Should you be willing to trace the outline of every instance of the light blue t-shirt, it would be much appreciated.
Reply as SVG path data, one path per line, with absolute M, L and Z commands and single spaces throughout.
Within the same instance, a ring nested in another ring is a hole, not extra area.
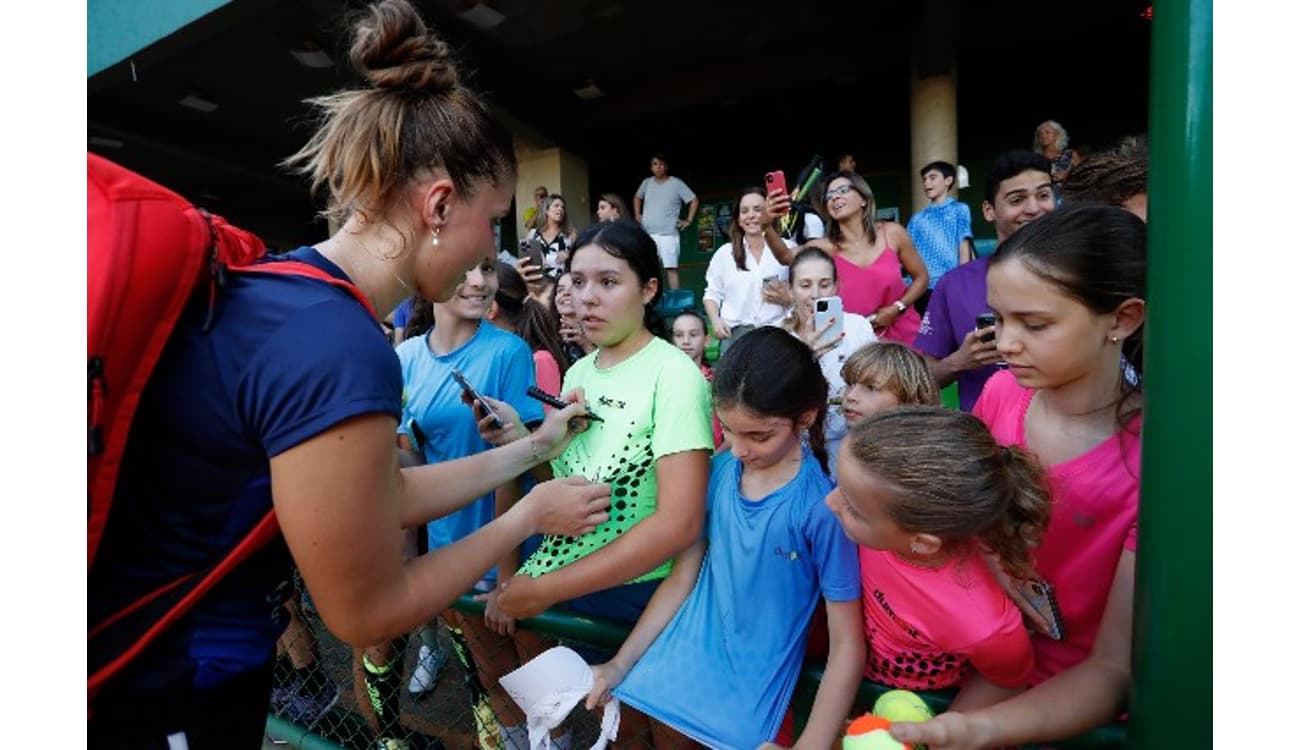
M 803 660 L 807 630 L 819 599 L 848 602 L 860 598 L 861 585 L 856 549 L 823 501 L 833 486 L 810 451 L 805 446 L 799 472 L 788 484 L 766 497 L 749 501 L 740 495 L 741 464 L 729 452 L 716 456 L 712 462 L 706 532 L 709 546 L 696 584 L 678 612 L 613 694 L 621 700 L 709 747 L 751 749 L 775 738 L 792 695 Z
M 696 194 L 679 178 L 669 175 L 663 183 L 659 182 L 653 177 L 644 178 L 635 195 L 643 200 L 642 215 L 642 225 L 648 234 L 673 235 L 679 233 L 675 222 L 679 221 L 681 206 L 696 199 Z
M 525 396 L 527 387 L 535 383 L 533 358 L 527 345 L 521 338 L 482 321 L 477 331 L 464 345 L 445 355 L 437 356 L 429 349 L 428 334 L 402 342 L 396 349 L 403 377 L 403 405 L 399 431 L 411 437 L 410 420 L 414 418 L 426 436 L 424 456 L 427 463 L 443 462 L 475 454 L 491 447 L 480 438 L 471 410 L 461 400 L 461 389 L 450 374 L 453 368 L 462 372 L 470 383 L 483 394 L 510 403 L 525 423 L 544 418 L 541 403 Z M 466 537 L 495 518 L 494 492 L 490 492 L 457 511 L 427 524 L 430 551 L 445 546 Z M 495 567 L 484 577 L 495 582 Z
M 967 204 L 948 197 L 944 202 L 928 206 L 911 217 L 907 228 L 918 254 L 929 271 L 928 289 L 933 290 L 941 278 L 960 264 L 960 245 L 963 240 L 972 240 L 971 213 Z

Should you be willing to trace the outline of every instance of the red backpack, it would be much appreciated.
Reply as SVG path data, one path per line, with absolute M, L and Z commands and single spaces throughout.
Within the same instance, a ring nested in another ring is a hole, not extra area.
M 203 329 L 212 326 L 215 299 L 230 272 L 305 275 L 348 290 L 374 315 L 373 305 L 355 286 L 309 264 L 293 261 L 257 263 L 267 253 L 260 238 L 196 207 L 172 191 L 96 155 L 88 153 L 88 572 L 93 565 L 112 507 L 118 473 L 134 415 L 142 393 L 175 325 L 191 297 L 206 288 L 209 312 Z M 164 585 L 99 622 L 89 624 L 88 692 L 92 699 L 105 682 L 123 668 L 245 558 L 277 536 L 279 528 L 272 510 L 224 557 Z

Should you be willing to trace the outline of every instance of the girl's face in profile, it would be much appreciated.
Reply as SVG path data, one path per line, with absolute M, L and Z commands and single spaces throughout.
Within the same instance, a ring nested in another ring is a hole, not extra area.
M 899 527 L 889 514 L 888 509 L 893 497 L 893 490 L 889 485 L 873 474 L 853 456 L 849 440 L 844 440 L 840 447 L 836 471 L 839 486 L 826 496 L 825 501 L 843 528 L 847 536 L 857 544 L 877 550 L 907 553 L 913 536 Z

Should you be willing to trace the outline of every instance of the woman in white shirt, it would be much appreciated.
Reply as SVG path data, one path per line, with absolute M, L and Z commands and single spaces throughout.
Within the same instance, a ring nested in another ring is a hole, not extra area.
M 831 340 L 826 335 L 835 321 L 829 321 L 819 329 L 814 324 L 814 303 L 816 299 L 838 295 L 839 287 L 836 265 L 830 255 L 815 247 L 804 247 L 791 262 L 788 269 L 794 305 L 783 324 L 786 329 L 809 345 L 817 357 L 828 386 L 828 397 L 833 405 L 827 412 L 824 430 L 828 452 L 833 462 L 840 441 L 847 432 L 841 403 L 846 387 L 841 371 L 846 359 L 859 349 L 878 340 L 868 319 L 855 313 L 843 313 L 843 333 Z
M 773 215 L 767 207 L 767 198 L 761 188 L 751 187 L 741 192 L 732 206 L 732 221 L 728 231 L 731 241 L 721 246 L 714 254 L 707 269 L 704 303 L 713 331 L 725 352 L 737 338 L 755 327 L 778 324 L 785 315 L 785 307 L 771 299 L 772 290 L 765 289 L 768 281 L 788 279 L 787 265 L 794 255 L 773 225 Z

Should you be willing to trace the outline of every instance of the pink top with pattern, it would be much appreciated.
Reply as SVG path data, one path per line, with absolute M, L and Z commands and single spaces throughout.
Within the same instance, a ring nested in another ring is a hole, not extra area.
M 996 684 L 1011 687 L 1027 685 L 1033 663 L 1033 650 L 1019 609 L 1006 595 L 980 557 L 972 553 L 957 556 L 939 568 L 924 568 L 910 563 L 889 552 L 859 547 L 868 656 L 865 677 L 896 688 L 928 690 L 954 686 L 962 681 L 968 665 Z
M 845 259 L 838 251 L 833 255 L 839 282 L 840 294 L 845 312 L 855 313 L 865 317 L 875 314 L 879 308 L 893 304 L 902 298 L 907 288 L 902 276 L 902 266 L 896 250 L 887 245 L 873 264 L 863 267 Z M 920 317 L 914 307 L 909 306 L 887 329 L 875 331 L 879 338 L 895 341 L 911 346 L 920 327 Z
M 1130 431 L 1118 432 L 1080 457 L 1046 467 L 1053 498 L 1052 518 L 1036 555 L 1036 567 L 1040 575 L 1054 586 L 1067 632 L 1066 640 L 1059 642 L 1035 633 L 1032 637 L 1036 659 L 1033 682 L 1038 683 L 1082 661 L 1090 652 L 1097 635 L 1116 567 L 1123 550 L 1136 551 L 1141 444 L 1139 415 L 1129 426 Z M 1000 444 L 1025 447 L 1025 416 L 1035 391 L 1020 386 L 1009 371 L 999 372 L 989 378 L 972 413 L 984 421 Z

